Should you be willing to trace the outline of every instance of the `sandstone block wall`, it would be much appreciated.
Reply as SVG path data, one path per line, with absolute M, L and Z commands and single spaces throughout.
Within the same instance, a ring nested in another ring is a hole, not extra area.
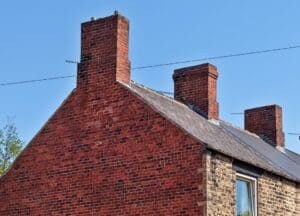
M 236 191 L 235 185 L 236 177 L 236 172 L 232 164 L 232 159 L 224 155 L 212 153 L 209 151 L 204 154 L 203 163 L 203 167 L 205 167 L 206 176 L 205 180 L 206 184 L 205 196 L 207 201 L 206 204 L 206 216 L 226 216 L 235 215 Z M 262 175 L 257 178 L 257 192 L 258 202 L 257 207 L 258 211 L 258 215 L 265 216 L 296 216 L 300 215 L 299 188 L 296 183 L 275 175 L 273 175 L 267 172 L 263 172 Z

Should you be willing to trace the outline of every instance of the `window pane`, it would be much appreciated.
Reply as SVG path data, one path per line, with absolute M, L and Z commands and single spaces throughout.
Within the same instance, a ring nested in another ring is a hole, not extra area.
M 253 202 L 251 194 L 251 183 L 246 181 L 240 180 L 239 179 L 236 181 L 237 201 L 237 215 L 240 216 L 253 216 L 253 210 L 252 212 L 253 207 L 252 204 Z

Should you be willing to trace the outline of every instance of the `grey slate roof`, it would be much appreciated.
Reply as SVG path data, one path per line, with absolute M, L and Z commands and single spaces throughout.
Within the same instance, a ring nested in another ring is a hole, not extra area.
M 294 152 L 287 149 L 283 149 L 284 153 L 292 160 L 296 162 L 298 164 L 300 164 L 300 155 Z
M 297 154 L 286 149 L 279 149 L 267 143 L 257 136 L 242 129 L 235 127 L 230 124 L 223 121 L 208 120 L 195 112 L 185 105 L 175 100 L 150 89 L 144 87 L 131 81 L 130 86 L 123 83 L 120 83 L 127 88 L 145 102 L 157 112 L 189 134 L 197 140 L 206 145 L 207 148 L 214 150 L 239 160 L 295 181 L 300 182 L 300 155 Z

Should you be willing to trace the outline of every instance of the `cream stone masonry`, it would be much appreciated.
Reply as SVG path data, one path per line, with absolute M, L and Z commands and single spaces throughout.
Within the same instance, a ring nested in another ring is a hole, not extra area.
M 258 180 L 258 211 L 259 215 L 263 215 L 286 216 L 295 216 L 300 214 L 297 210 L 297 185 L 292 182 L 276 176 L 266 173 L 264 173 Z
M 203 167 L 205 167 L 204 175 L 205 193 L 206 201 L 205 216 L 236 216 L 236 187 L 235 185 L 237 172 L 233 169 L 232 160 L 228 157 L 217 153 L 213 153 L 207 150 L 203 157 Z M 293 182 L 267 172 L 263 172 L 261 176 L 257 178 L 257 199 L 258 197 L 257 211 L 259 216 L 300 216 L 300 192 L 299 185 Z
M 300 212 L 300 186 L 299 184 L 297 188 L 297 192 L 296 207 L 296 211 L 299 212 Z
M 235 187 L 235 172 L 232 167 L 232 161 L 231 159 L 220 154 L 215 154 L 210 152 L 206 152 L 205 156 L 205 161 L 204 159 L 206 170 L 206 195 L 207 199 L 206 208 L 206 216 L 224 216 L 235 215 L 235 196 L 236 192 Z

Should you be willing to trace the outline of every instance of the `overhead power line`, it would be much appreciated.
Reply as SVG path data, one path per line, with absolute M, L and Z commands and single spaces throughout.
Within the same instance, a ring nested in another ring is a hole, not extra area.
M 197 59 L 178 61 L 172 62 L 159 64 L 149 65 L 131 68 L 131 70 L 139 70 L 149 68 L 153 68 L 158 67 L 175 65 L 189 63 L 205 61 L 222 59 L 229 58 L 244 56 L 251 55 L 266 53 L 277 52 L 287 50 L 296 49 L 300 48 L 300 45 L 296 45 L 294 46 L 290 46 L 286 47 L 269 49 L 254 51 L 240 53 L 224 55 L 203 58 Z M 75 77 L 75 75 L 71 75 L 69 76 L 64 76 L 52 77 L 40 79 L 28 80 L 12 82 L 6 82 L 0 83 L 0 87 L 12 85 L 22 84 L 47 81 L 62 79 Z M 66 60 L 66 63 L 78 64 L 79 62 L 72 60 Z M 174 94 L 171 92 L 163 92 L 161 93 L 168 94 Z
M 288 133 L 289 135 L 298 136 L 298 137 L 300 141 L 300 133 Z
M 0 87 L 3 86 L 15 85 L 22 84 L 38 82 L 41 82 L 48 81 L 61 79 L 72 78 L 77 77 L 74 75 L 69 75 L 71 76 L 67 76 L 51 77 L 42 79 L 28 80 L 16 82 L 14 82 L 0 83 Z M 168 95 L 172 95 L 175 93 L 171 92 L 165 91 L 153 90 L 156 91 L 159 93 Z
M 205 61 L 223 59 L 228 58 L 239 57 L 243 56 L 259 54 L 275 52 L 283 51 L 285 50 L 296 49 L 300 48 L 300 45 L 294 45 L 296 46 L 291 46 L 287 47 L 277 48 L 262 50 L 253 51 L 240 53 L 224 55 L 217 56 L 211 57 L 202 58 L 198 59 L 186 60 L 159 64 L 144 66 L 132 68 L 132 70 L 136 70 L 150 68 L 158 67 L 175 65 L 180 64 L 188 63 Z
M 252 55 L 267 53 L 283 51 L 285 50 L 298 49 L 300 48 L 300 45 L 294 45 L 296 46 L 292 46 L 277 48 L 270 49 L 251 51 L 245 52 L 232 54 L 216 56 L 203 58 L 197 59 L 185 60 L 159 64 L 149 65 L 144 66 L 136 67 L 131 68 L 131 70 L 137 70 L 151 68 L 166 66 L 176 65 L 181 64 L 197 62 L 205 61 L 222 59 L 229 58 L 245 56 Z M 80 62 L 73 60 L 66 60 L 66 63 L 77 64 Z
M 54 80 L 61 79 L 70 78 L 74 78 L 77 76 L 73 75 L 68 75 L 70 76 L 64 76 L 52 77 L 40 79 L 29 80 L 13 82 L 1 83 L 0 82 L 0 87 L 3 86 L 15 85 L 20 84 L 32 83 L 37 82 L 41 82 Z M 169 95 L 173 95 L 175 93 L 166 91 L 154 90 L 160 93 Z
M 73 75 L 68 75 L 70 76 L 64 76 L 52 77 L 40 79 L 29 80 L 13 82 L 1 83 L 0 82 L 0 87 L 3 86 L 15 85 L 20 84 L 32 83 L 37 82 L 41 82 L 55 80 L 69 78 L 74 78 L 77 76 Z M 169 95 L 173 95 L 175 93 L 166 91 L 154 90 L 160 93 Z
M 66 63 L 75 64 L 79 64 L 79 62 L 74 60 L 65 60 Z
M 56 80 L 60 79 L 71 78 L 75 77 L 75 75 L 68 75 L 70 76 L 66 76 L 50 77 L 41 79 L 25 80 L 21 81 L 11 82 L 0 83 L 0 86 L 6 86 L 13 85 L 24 84 L 31 83 L 40 82 L 47 81 Z

